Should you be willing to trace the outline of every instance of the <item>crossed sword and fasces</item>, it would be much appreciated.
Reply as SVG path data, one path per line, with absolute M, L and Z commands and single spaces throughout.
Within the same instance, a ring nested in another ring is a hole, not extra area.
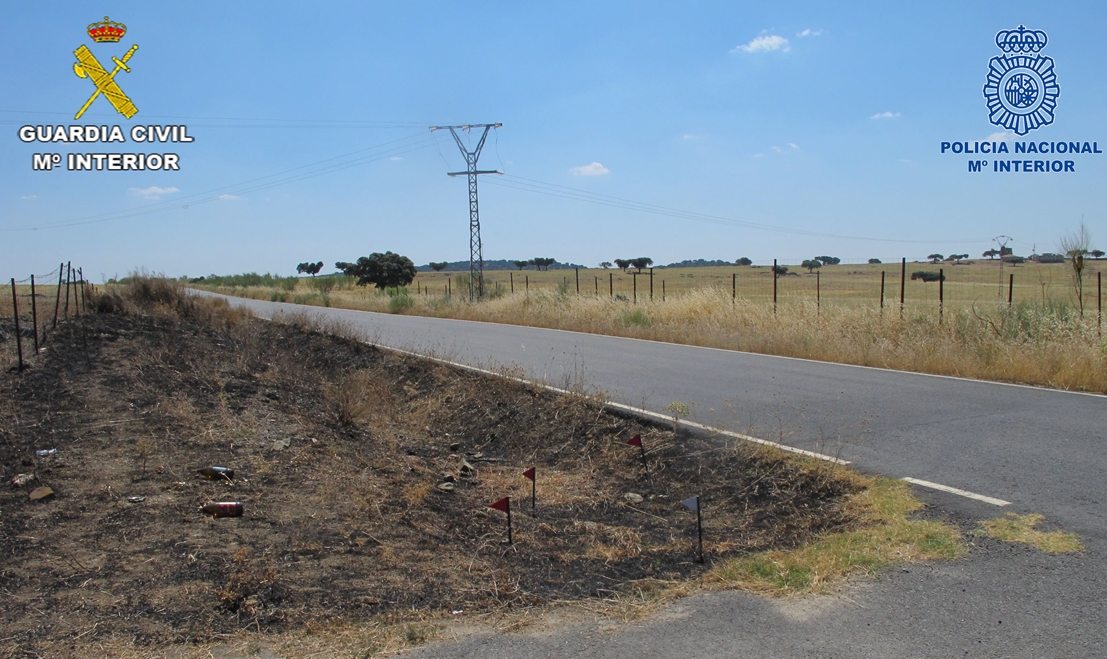
M 76 115 L 75 120 L 81 117 L 100 94 L 104 95 L 117 111 L 129 119 L 138 112 L 134 104 L 123 92 L 114 79 L 115 75 L 121 70 L 131 72 L 126 63 L 139 47 L 136 43 L 121 59 L 112 57 L 117 67 L 109 74 L 85 45 L 81 45 L 74 53 L 78 60 L 73 66 L 75 74 L 82 78 L 89 77 L 96 86 L 96 90 Z

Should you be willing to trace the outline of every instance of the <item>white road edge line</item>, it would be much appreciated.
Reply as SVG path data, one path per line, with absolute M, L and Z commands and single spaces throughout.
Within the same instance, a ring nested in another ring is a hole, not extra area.
M 1010 502 L 960 489 L 931 482 L 910 477 L 905 477 L 900 479 L 912 484 L 931 489 L 945 492 L 980 501 L 1001 507 L 1010 505 Z
M 686 426 L 766 446 L 770 446 L 783 451 L 830 462 L 839 465 L 848 465 L 852 462 L 832 456 L 805 450 L 774 442 L 686 420 L 677 420 L 680 425 Z M 578 393 L 547 384 L 539 383 L 477 367 L 451 361 L 403 349 L 369 343 L 374 347 L 433 361 L 466 370 L 542 388 L 549 391 L 561 394 L 573 394 Z M 619 409 L 669 422 L 673 420 L 671 416 L 623 404 L 608 401 L 601 403 L 606 407 Z

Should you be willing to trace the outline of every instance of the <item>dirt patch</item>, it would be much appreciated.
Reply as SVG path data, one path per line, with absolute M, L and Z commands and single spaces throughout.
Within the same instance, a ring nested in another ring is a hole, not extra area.
M 61 325 L 26 373 L 0 375 L 0 584 L 0 648 L 12 656 L 59 655 L 84 644 L 129 639 L 138 646 L 204 642 L 243 629 L 266 633 L 367 621 L 401 620 L 412 612 L 469 614 L 656 589 L 703 573 L 695 560 L 695 516 L 678 502 L 697 493 L 703 500 L 707 563 L 753 551 L 797 546 L 813 536 L 852 524 L 841 503 L 856 488 L 834 470 L 741 445 L 726 447 L 605 410 L 582 397 L 557 395 L 295 327 L 217 313 L 200 323 L 170 314 L 98 313 Z M 242 501 L 242 518 L 211 518 L 197 510 L 208 501 Z M 515 545 L 507 545 L 504 514 L 486 506 L 503 496 L 512 496 Z M 213 465 L 234 468 L 234 479 L 194 479 L 197 469 Z M 650 476 L 647 482 L 637 449 L 625 444 L 636 433 L 646 442 Z M 530 509 L 530 483 L 520 472 L 537 467 L 538 509 Z M 43 485 L 55 494 L 33 502 L 29 492 Z M 7 484 L 20 473 L 35 479 L 18 488 Z M 56 456 L 36 458 L 34 451 L 57 448 Z

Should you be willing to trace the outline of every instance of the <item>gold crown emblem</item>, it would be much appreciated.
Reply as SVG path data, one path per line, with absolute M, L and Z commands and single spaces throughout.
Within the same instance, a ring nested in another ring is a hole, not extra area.
M 106 15 L 102 22 L 88 25 L 87 32 L 94 41 L 99 43 L 108 42 L 114 43 L 120 41 L 126 31 L 126 26 L 121 23 L 110 21 Z

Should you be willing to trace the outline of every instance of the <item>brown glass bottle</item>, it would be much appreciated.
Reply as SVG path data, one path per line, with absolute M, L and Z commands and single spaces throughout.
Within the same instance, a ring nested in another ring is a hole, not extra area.
M 197 470 L 197 477 L 212 480 L 233 479 L 235 473 L 233 468 L 210 466 Z

